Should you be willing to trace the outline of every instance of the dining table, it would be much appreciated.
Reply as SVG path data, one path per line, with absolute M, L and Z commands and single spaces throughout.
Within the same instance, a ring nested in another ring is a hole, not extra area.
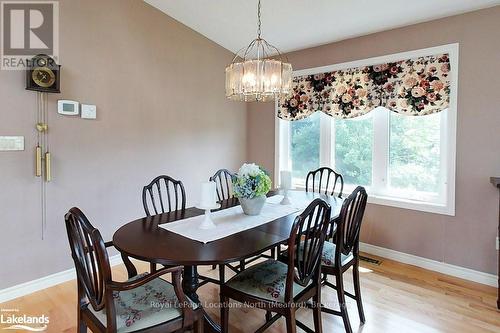
M 113 236 L 113 244 L 122 254 L 123 258 L 129 257 L 148 262 L 166 266 L 184 266 L 182 281 L 184 293 L 201 307 L 202 303 L 197 293 L 200 283 L 197 266 L 229 264 L 253 257 L 287 242 L 295 219 L 301 212 L 299 211 L 280 217 L 253 228 L 241 231 L 223 238 L 206 243 L 185 237 L 177 233 L 167 230 L 161 226 L 165 224 L 201 215 L 206 211 L 193 207 L 142 218 L 129 222 L 118 229 Z M 331 205 L 331 220 L 338 218 L 343 200 L 340 197 L 298 190 L 292 190 L 287 193 L 292 202 L 300 202 L 306 204 L 317 198 L 321 198 Z M 220 326 L 205 312 L 204 332 L 221 332 Z M 235 197 L 220 202 L 221 207 L 213 212 L 239 206 L 239 201 Z M 278 191 L 270 191 L 268 197 L 282 194 Z

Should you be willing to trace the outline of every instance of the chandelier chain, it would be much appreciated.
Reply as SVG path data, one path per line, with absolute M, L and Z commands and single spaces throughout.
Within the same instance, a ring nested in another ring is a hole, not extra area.
M 259 0 L 258 3 L 258 30 L 257 28 L 258 39 L 262 38 L 261 37 L 261 0 Z

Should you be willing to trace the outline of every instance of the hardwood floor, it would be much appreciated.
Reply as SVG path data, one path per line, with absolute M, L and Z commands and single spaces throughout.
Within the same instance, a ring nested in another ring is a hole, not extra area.
M 366 333 L 376 332 L 391 333 L 465 332 L 469 333 L 490 332 L 500 332 L 500 311 L 496 311 L 496 288 L 485 286 L 384 259 L 379 258 L 383 263 L 379 266 L 363 262 L 361 278 L 362 293 L 367 323 L 360 328 L 355 303 L 349 299 L 349 314 L 354 331 Z M 76 332 L 76 281 L 71 281 L 1 304 L 0 309 L 15 308 L 28 315 L 38 315 L 45 314 L 51 317 L 48 332 Z M 230 312 L 230 332 L 252 332 L 264 322 L 264 311 L 246 308 L 233 308 Z M 340 317 L 323 314 L 323 329 L 325 333 L 336 332 L 343 332 L 343 326 Z M 209 284 L 200 289 L 200 296 L 208 304 L 218 304 L 218 288 Z M 304 309 L 298 312 L 298 319 L 312 327 L 312 314 L 310 310 Z M 322 302 L 336 305 L 336 297 L 332 290 L 324 288 Z M 114 279 L 123 281 L 126 277 L 124 266 L 120 265 L 113 268 Z M 274 333 L 285 332 L 284 323 L 280 320 L 266 332 Z M 199 272 L 208 275 L 217 275 L 217 270 L 212 271 L 210 267 L 202 267 Z M 218 309 L 214 307 L 207 309 L 218 321 L 219 317 Z M 346 273 L 347 290 L 353 289 L 350 274 Z M 145 271 L 150 267 L 142 263 L 136 263 L 140 271 Z

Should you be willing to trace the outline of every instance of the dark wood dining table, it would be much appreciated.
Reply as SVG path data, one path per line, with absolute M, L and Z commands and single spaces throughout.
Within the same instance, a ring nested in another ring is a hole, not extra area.
M 164 265 L 180 265 L 184 266 L 182 285 L 185 293 L 192 300 L 201 305 L 197 290 L 200 284 L 196 266 L 225 264 L 235 262 L 258 255 L 287 241 L 295 218 L 300 212 L 291 214 L 261 225 L 206 244 L 185 237 L 160 227 L 159 225 L 204 214 L 204 211 L 193 207 L 184 210 L 161 214 L 136 220 L 126 224 L 117 230 L 113 237 L 114 246 L 123 254 L 129 257 L 148 262 Z M 319 197 L 328 202 L 332 208 L 332 219 L 339 215 L 342 202 L 341 198 L 303 191 L 289 191 L 289 196 L 292 201 L 311 201 Z M 209 316 L 205 314 L 205 332 L 220 332 L 220 326 Z M 239 205 L 238 200 L 233 198 L 221 202 L 221 210 Z M 270 195 L 279 194 L 276 190 L 268 194 Z

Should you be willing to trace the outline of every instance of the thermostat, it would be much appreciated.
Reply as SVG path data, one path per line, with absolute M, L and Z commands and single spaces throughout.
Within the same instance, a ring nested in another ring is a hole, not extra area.
M 75 101 L 67 100 L 58 100 L 58 113 L 62 115 L 71 115 L 69 116 L 78 115 L 79 113 L 79 102 Z
M 96 105 L 82 104 L 81 105 L 81 118 L 86 119 L 96 119 Z

